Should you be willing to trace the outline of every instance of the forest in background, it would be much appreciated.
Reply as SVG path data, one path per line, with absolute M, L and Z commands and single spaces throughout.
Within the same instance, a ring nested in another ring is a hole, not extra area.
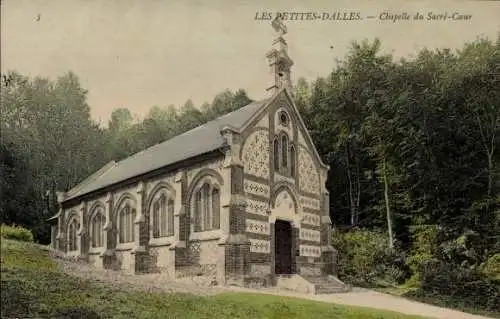
M 330 210 L 334 228 L 333 242 L 339 253 L 338 273 L 341 279 L 356 285 L 407 287 L 407 296 L 461 308 L 500 312 L 500 37 L 494 40 L 480 39 L 466 44 L 458 50 L 422 50 L 414 56 L 397 60 L 389 54 L 382 54 L 380 40 L 353 43 L 348 53 L 326 77 L 310 82 L 300 78 L 294 88 L 294 99 L 322 159 L 331 168 L 327 184 L 330 195 Z M 114 109 L 106 129 L 91 118 L 87 95 L 76 74 L 70 72 L 56 79 L 26 77 L 14 70 L 2 75 L 1 100 L 1 223 L 21 225 L 31 229 L 39 242 L 48 243 L 50 236 L 47 218 L 56 213 L 55 190 L 67 190 L 111 160 L 119 160 L 248 104 L 251 100 L 244 90 L 227 90 L 217 95 L 212 102 L 197 107 L 189 100 L 182 106 L 153 106 L 143 120 L 135 120 L 127 108 Z

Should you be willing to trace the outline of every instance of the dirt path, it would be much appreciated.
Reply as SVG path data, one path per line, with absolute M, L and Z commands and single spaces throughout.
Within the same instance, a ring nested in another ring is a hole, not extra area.
M 116 287 L 128 289 L 138 289 L 153 292 L 165 292 L 188 293 L 199 295 L 212 295 L 227 292 L 240 292 L 272 294 L 346 305 L 358 306 L 389 310 L 407 314 L 426 316 L 431 318 L 452 319 L 486 319 L 484 317 L 429 305 L 386 294 L 364 289 L 356 289 L 352 292 L 326 295 L 311 295 L 272 288 L 260 289 L 254 289 L 235 287 L 210 286 L 212 278 L 200 277 L 193 279 L 187 279 L 183 281 L 171 281 L 160 274 L 129 275 L 116 271 L 97 269 L 84 262 L 76 262 L 58 258 L 54 258 L 64 272 L 71 275 L 91 280 Z
M 369 290 L 361 289 L 355 289 L 353 292 L 324 295 L 310 295 L 286 291 L 260 291 L 242 288 L 232 288 L 233 291 L 266 293 L 319 301 L 346 305 L 366 307 L 393 311 L 406 314 L 423 316 L 431 318 L 450 319 L 490 319 L 487 317 L 475 315 L 462 312 L 421 303 L 390 295 Z

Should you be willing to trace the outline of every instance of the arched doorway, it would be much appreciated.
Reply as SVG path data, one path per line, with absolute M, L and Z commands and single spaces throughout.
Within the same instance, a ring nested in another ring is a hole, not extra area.
M 292 226 L 290 222 L 281 220 L 276 220 L 275 225 L 275 274 L 291 274 L 293 269 L 292 265 L 293 261 L 292 248 L 293 250 L 292 239 Z

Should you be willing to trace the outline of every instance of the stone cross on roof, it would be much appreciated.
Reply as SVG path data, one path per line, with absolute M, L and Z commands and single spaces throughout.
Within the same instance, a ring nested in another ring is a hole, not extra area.
M 279 14 L 278 13 L 274 20 L 273 18 L 272 25 L 272 26 L 276 32 L 277 32 L 280 37 L 287 33 L 287 28 L 284 24 L 281 18 L 281 15 Z

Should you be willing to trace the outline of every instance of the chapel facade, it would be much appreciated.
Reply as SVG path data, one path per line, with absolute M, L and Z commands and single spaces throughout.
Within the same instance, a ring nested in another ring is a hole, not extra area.
M 267 56 L 271 72 L 269 96 L 169 140 L 147 149 L 121 161 L 109 163 L 68 192 L 58 194 L 59 212 L 52 219 L 52 247 L 66 255 L 77 257 L 102 268 L 119 270 L 137 274 L 160 272 L 172 278 L 201 275 L 212 276 L 221 284 L 247 285 L 252 280 L 266 280 L 270 282 L 280 274 L 295 274 L 306 277 L 323 277 L 335 274 L 335 251 L 331 244 L 331 223 L 329 213 L 329 194 L 325 187 L 328 169 L 319 156 L 291 96 L 290 70 L 293 63 L 288 55 L 287 44 L 283 37 L 287 30 L 279 20 L 274 20 L 273 25 L 278 33 Z

